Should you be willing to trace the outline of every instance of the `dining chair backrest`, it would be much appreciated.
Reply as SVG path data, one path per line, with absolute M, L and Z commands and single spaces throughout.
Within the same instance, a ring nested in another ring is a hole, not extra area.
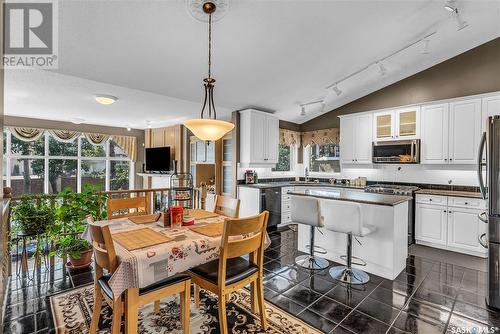
M 106 269 L 109 273 L 113 273 L 116 269 L 117 265 L 117 259 L 115 250 L 109 227 L 108 225 L 104 225 L 93 222 L 89 222 L 88 227 L 90 232 L 94 253 L 94 258 L 96 265 L 95 269 L 97 278 L 102 277 L 103 273 L 103 269 Z
M 224 223 L 224 228 L 223 232 L 219 258 L 219 286 L 225 282 L 226 270 L 226 263 L 228 259 L 239 257 L 250 254 L 250 261 L 262 269 L 263 264 L 264 248 L 269 212 L 264 210 L 261 214 L 254 216 L 236 219 L 226 219 Z
M 215 207 L 214 212 L 218 214 L 223 215 L 230 218 L 239 218 L 239 213 L 240 201 L 241 200 L 226 196 L 218 195 L 217 194 L 215 202 Z
M 360 204 L 355 202 L 343 201 L 326 200 L 321 202 L 321 215 L 326 229 L 336 232 L 345 233 L 351 233 L 357 236 L 362 236 L 363 220 L 362 209 Z
M 303 196 L 291 196 L 291 219 L 292 223 L 302 224 L 319 227 L 323 227 L 323 221 L 320 216 L 320 207 L 318 198 Z
M 114 219 L 133 216 L 144 215 L 148 214 L 149 210 L 149 197 L 145 196 L 144 197 L 138 196 L 139 197 L 119 198 L 108 198 L 106 205 L 107 207 L 107 219 Z M 130 210 L 135 210 L 131 212 Z M 122 211 L 127 211 L 125 213 Z

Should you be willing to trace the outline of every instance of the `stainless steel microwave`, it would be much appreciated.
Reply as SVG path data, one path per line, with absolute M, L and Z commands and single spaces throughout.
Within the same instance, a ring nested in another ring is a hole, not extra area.
M 409 164 L 416 164 L 420 163 L 420 139 L 413 140 L 385 141 L 373 142 L 372 159 L 372 163 L 386 163 Z

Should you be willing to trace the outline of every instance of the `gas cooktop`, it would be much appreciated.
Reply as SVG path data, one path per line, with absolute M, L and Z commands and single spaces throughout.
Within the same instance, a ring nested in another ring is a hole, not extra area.
M 377 193 L 395 195 L 399 195 L 412 196 L 413 192 L 414 192 L 420 189 L 419 188 L 415 186 L 394 185 L 392 184 L 376 184 L 365 187 L 365 192 Z

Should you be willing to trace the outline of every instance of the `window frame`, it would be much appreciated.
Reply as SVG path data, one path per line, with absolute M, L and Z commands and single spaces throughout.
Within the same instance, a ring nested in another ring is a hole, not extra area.
M 271 167 L 270 170 L 270 176 L 296 176 L 296 174 L 298 170 L 297 166 L 298 164 L 298 148 L 297 144 L 293 144 L 291 145 L 290 146 L 290 171 L 273 171 Z
M 49 139 L 51 134 L 47 132 L 43 133 L 45 144 L 44 151 L 44 155 L 27 155 L 13 154 L 11 145 L 12 143 L 12 134 L 10 130 L 5 127 L 4 131 L 6 135 L 6 142 L 5 140 L 6 152 L 4 158 L 6 162 L 5 169 L 5 183 L 7 187 L 11 187 L 12 175 L 11 169 L 13 160 L 22 158 L 25 159 L 39 159 L 44 160 L 44 194 L 49 194 L 49 160 L 77 160 L 77 170 L 76 177 L 77 179 L 76 192 L 81 192 L 82 188 L 81 178 L 82 174 L 81 168 L 82 166 L 82 161 L 105 161 L 105 191 L 110 191 L 111 167 L 111 161 L 125 161 L 129 162 L 129 190 L 135 190 L 135 162 L 127 157 L 110 157 L 110 145 L 111 137 L 102 145 L 106 154 L 102 157 L 88 157 L 82 156 L 81 144 L 83 136 L 76 137 L 77 145 L 77 156 L 53 156 L 49 155 Z
M 307 145 L 307 146 L 303 148 L 303 152 L 304 172 L 306 167 L 307 169 L 308 167 L 309 176 L 312 177 L 324 178 L 324 177 L 328 178 L 341 177 L 342 169 L 342 165 L 340 162 L 340 157 L 339 160 L 340 172 L 321 172 L 311 171 L 310 166 L 310 161 L 311 149 L 312 149 L 311 145 Z

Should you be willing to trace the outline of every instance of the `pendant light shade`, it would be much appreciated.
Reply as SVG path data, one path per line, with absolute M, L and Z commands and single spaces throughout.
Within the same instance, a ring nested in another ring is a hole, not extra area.
M 226 134 L 234 128 L 234 124 L 224 121 L 213 119 L 192 119 L 184 122 L 184 124 L 195 136 L 201 140 L 210 141 L 215 141 L 220 139 Z
M 234 124 L 225 121 L 217 120 L 216 113 L 213 90 L 215 85 L 215 80 L 211 75 L 211 41 L 212 15 L 216 9 L 216 4 L 209 1 L 205 1 L 202 6 L 203 12 L 208 15 L 208 77 L 203 80 L 204 84 L 205 96 L 200 118 L 188 120 L 183 123 L 195 136 L 201 140 L 210 141 L 215 141 L 221 139 L 226 134 L 234 128 Z M 204 117 L 205 108 L 208 112 L 208 118 Z

